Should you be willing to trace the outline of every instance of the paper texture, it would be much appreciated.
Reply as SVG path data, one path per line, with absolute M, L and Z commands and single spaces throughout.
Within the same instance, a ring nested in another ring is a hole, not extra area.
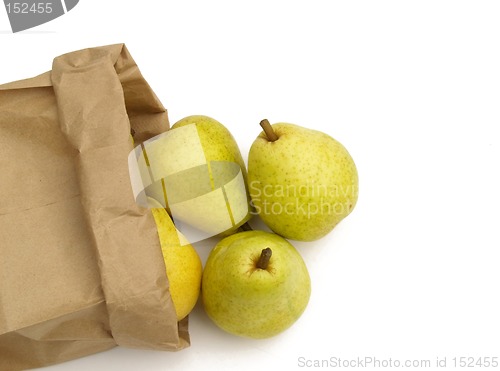
M 117 345 L 128 347 L 165 350 L 178 350 L 189 346 L 188 320 L 178 323 L 168 290 L 168 282 L 155 223 L 151 211 L 136 204 L 128 174 L 128 155 L 133 147 L 130 137 L 132 127 L 136 144 L 168 130 L 167 112 L 147 83 L 124 45 L 120 44 L 75 51 L 55 58 L 52 70 L 37 77 L 0 86 L 0 370 L 14 370 L 38 367 L 68 360 L 108 349 Z

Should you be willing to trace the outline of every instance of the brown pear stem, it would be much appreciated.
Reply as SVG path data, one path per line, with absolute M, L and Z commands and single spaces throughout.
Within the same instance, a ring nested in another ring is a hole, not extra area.
M 265 270 L 266 269 L 267 269 L 270 259 L 272 255 L 272 250 L 268 247 L 261 251 L 261 254 L 256 266 L 257 266 L 257 268 Z
M 263 129 L 266 135 L 268 140 L 272 142 L 276 141 L 279 138 L 274 131 L 271 125 L 267 119 L 263 119 L 260 123 L 260 125 Z
M 245 223 L 239 227 L 243 231 L 252 231 L 253 229 L 248 223 L 247 221 L 246 223 Z

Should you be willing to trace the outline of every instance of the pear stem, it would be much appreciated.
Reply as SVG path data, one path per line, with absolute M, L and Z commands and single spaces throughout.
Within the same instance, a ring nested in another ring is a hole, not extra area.
M 274 131 L 271 125 L 267 119 L 263 119 L 260 123 L 260 125 L 263 129 L 266 135 L 268 140 L 272 142 L 276 141 L 279 138 Z
M 261 254 L 256 266 L 257 266 L 257 268 L 265 270 L 266 269 L 267 269 L 270 259 L 272 255 L 272 250 L 268 247 L 261 251 Z
M 243 231 L 252 231 L 253 229 L 248 223 L 247 221 L 246 223 L 245 223 L 239 227 Z

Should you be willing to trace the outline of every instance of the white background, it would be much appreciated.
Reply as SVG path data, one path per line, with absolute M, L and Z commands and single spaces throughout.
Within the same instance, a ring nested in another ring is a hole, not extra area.
M 252 142 L 260 131 L 259 121 L 267 117 L 271 122 L 286 121 L 326 132 L 346 145 L 357 165 L 360 179 L 360 199 L 353 213 L 324 239 L 311 243 L 295 243 L 309 268 L 313 290 L 308 309 L 294 326 L 277 337 L 261 341 L 236 338 L 215 327 L 198 304 L 190 316 L 191 347 L 176 353 L 135 350 L 120 348 L 44 369 L 48 370 L 246 370 L 303 369 L 303 360 L 373 358 L 380 360 L 432 360 L 447 358 L 448 369 L 453 369 L 452 357 L 500 357 L 500 213 L 500 3 L 491 1 L 267 1 L 116 1 L 82 0 L 71 12 L 47 24 L 12 35 L 4 9 L 0 7 L 0 83 L 30 77 L 50 69 L 53 57 L 82 48 L 124 42 L 147 80 L 168 110 L 171 123 L 193 113 L 214 116 L 232 131 L 245 158 Z M 196 244 L 204 262 L 214 241 Z

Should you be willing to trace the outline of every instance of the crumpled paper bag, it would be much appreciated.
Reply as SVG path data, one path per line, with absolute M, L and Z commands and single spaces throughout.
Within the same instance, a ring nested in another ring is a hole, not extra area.
M 150 210 L 136 204 L 130 184 L 127 158 L 133 147 L 130 134 L 132 128 L 136 145 L 167 130 L 169 126 L 167 112 L 141 74 L 124 44 L 118 44 L 75 51 L 55 58 L 52 70 L 33 78 L 0 85 L 0 370 L 18 370 L 54 364 L 109 349 L 117 345 L 134 348 L 166 350 L 179 350 L 189 346 L 188 320 L 177 323 L 155 223 Z

